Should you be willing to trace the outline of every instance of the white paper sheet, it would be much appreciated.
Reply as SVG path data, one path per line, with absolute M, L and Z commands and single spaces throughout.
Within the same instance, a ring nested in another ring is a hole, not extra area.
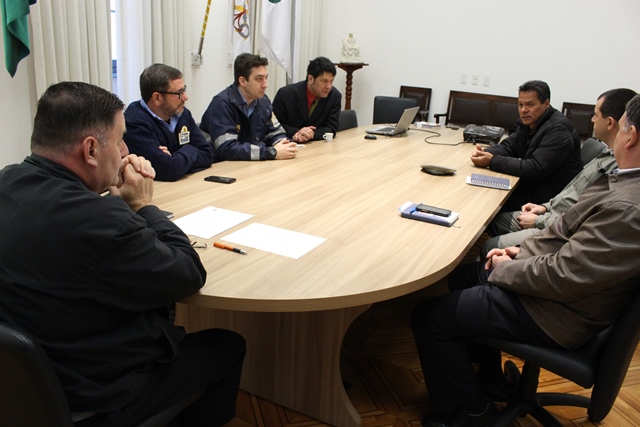
M 224 240 L 236 244 L 254 248 L 297 259 L 324 242 L 327 239 L 319 237 L 266 225 L 257 223 L 253 223 L 222 238 Z
M 175 224 L 182 229 L 185 234 L 196 236 L 204 239 L 208 239 L 253 217 L 253 215 L 209 206 L 179 219 L 174 220 Z

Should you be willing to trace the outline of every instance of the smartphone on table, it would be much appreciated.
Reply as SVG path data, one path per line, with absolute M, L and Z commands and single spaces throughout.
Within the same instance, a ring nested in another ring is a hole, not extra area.
M 416 206 L 416 210 L 420 212 L 432 214 L 440 216 L 447 217 L 451 215 L 451 211 L 449 210 L 431 206 L 427 205 L 420 203 L 422 204 L 420 204 Z
M 235 178 L 218 176 L 208 176 L 204 178 L 205 181 L 221 183 L 228 184 L 235 182 L 236 180 Z

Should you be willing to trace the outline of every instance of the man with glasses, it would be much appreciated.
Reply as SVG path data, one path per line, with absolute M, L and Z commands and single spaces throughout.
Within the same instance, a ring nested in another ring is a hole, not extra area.
M 150 161 L 156 172 L 156 179 L 163 181 L 174 181 L 186 174 L 209 168 L 214 161 L 214 150 L 212 144 L 208 142 L 193 118 L 191 112 L 184 106 L 188 98 L 181 71 L 163 64 L 153 64 L 144 70 L 140 77 L 141 99 L 130 104 L 125 112 L 126 127 L 127 131 L 124 138 L 131 153 L 142 156 Z

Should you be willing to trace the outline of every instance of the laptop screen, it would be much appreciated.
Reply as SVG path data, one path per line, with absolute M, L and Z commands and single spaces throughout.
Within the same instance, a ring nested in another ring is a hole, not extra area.
M 405 109 L 395 128 L 385 127 L 380 127 L 366 130 L 367 133 L 385 135 L 395 135 L 403 133 L 407 131 L 413 119 L 416 115 L 418 113 L 419 107 L 413 107 L 411 108 Z

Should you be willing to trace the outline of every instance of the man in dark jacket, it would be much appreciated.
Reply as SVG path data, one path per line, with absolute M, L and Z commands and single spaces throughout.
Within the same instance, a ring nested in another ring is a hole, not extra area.
M 559 193 L 582 169 L 579 136 L 567 118 L 559 111 L 550 106 L 550 88 L 545 82 L 534 80 L 525 83 L 519 87 L 518 104 L 520 117 L 516 131 L 499 144 L 485 149 L 478 145 L 470 160 L 477 166 L 495 171 L 520 177 L 518 185 L 503 207 L 502 211 L 517 211 L 527 202 L 539 204 L 546 202 Z
M 182 73 L 175 68 L 162 64 L 153 64 L 144 70 L 140 77 L 141 99 L 130 104 L 125 112 L 125 116 L 127 131 L 124 138 L 131 153 L 142 156 L 150 161 L 156 172 L 156 179 L 164 181 L 174 181 L 187 174 L 209 168 L 214 161 L 214 150 L 212 144 L 206 140 L 185 104 L 188 99 Z
M 341 105 L 341 93 L 332 85 L 337 71 L 332 61 L 324 57 L 319 57 L 311 60 L 307 68 L 307 76 L 306 80 L 283 87 L 279 89 L 274 99 L 273 106 L 274 113 L 285 130 L 288 137 L 294 141 L 300 143 L 312 140 L 322 140 L 325 133 L 335 134 L 338 128 Z
M 266 95 L 268 73 L 266 67 L 269 63 L 266 58 L 247 53 L 239 54 L 234 63 L 234 83 L 214 97 L 202 117 L 200 127 L 206 132 L 210 134 L 216 151 L 216 160 L 279 160 L 295 158 L 298 150 L 296 143 L 288 140 L 284 130 L 273 113 L 273 108 L 269 99 Z
M 152 203 L 154 170 L 149 161 L 129 153 L 122 139 L 125 132 L 124 105 L 113 93 L 87 83 L 65 82 L 50 86 L 38 102 L 31 141 L 32 154 L 20 164 L 5 167 L 0 174 L 0 320 L 27 332 L 43 346 L 60 380 L 77 427 L 138 425 L 164 408 L 204 388 L 206 393 L 183 412 L 180 425 L 199 426 L 223 425 L 233 418 L 245 348 L 244 338 L 228 330 L 212 329 L 190 334 L 173 324 L 170 313 L 175 302 L 198 291 L 206 281 L 206 272 L 187 236 Z

